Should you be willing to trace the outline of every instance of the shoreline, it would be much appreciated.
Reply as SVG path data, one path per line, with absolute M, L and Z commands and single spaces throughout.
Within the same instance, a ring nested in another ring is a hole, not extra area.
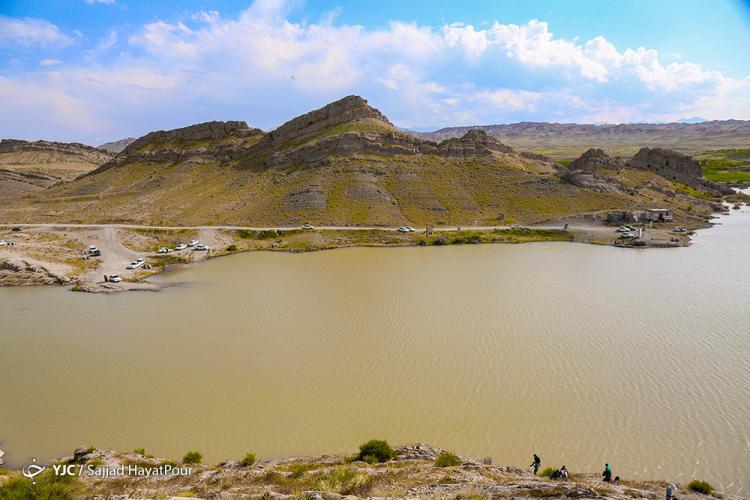
M 537 476 L 529 468 L 493 465 L 490 457 L 478 460 L 424 444 L 397 446 L 388 457 L 366 462 L 359 460 L 356 454 L 341 454 L 257 459 L 250 453 L 241 461 L 226 461 L 216 465 L 200 464 L 200 454 L 192 452 L 197 460 L 192 462 L 186 456 L 182 463 L 147 455 L 143 449 L 127 452 L 79 448 L 72 455 L 46 465 L 46 471 L 34 479 L 40 488 L 56 485 L 76 497 L 135 499 L 187 497 L 232 499 L 239 498 L 306 499 L 373 498 L 496 498 L 500 497 L 527 498 L 602 498 L 619 499 L 663 497 L 666 486 L 671 483 L 664 480 L 645 480 L 633 481 L 623 476 L 617 483 L 604 482 L 600 473 L 572 471 L 567 479 L 553 479 L 543 476 L 551 462 L 545 461 Z M 18 469 L 0 469 L 0 488 L 29 484 Z M 689 490 L 686 484 L 678 484 L 675 493 L 680 499 L 703 499 L 712 497 Z M 61 468 L 59 463 L 76 472 L 69 477 L 55 475 Z M 720 498 L 739 500 L 741 496 L 718 492 Z
M 688 232 L 676 233 L 667 227 L 638 225 L 644 229 L 643 237 L 638 245 L 617 238 L 616 226 L 577 217 L 555 222 L 525 227 L 515 225 L 509 226 L 435 227 L 427 234 L 424 228 L 415 228 L 413 232 L 403 233 L 392 227 L 358 226 L 324 226 L 309 230 L 293 227 L 194 226 L 190 227 L 113 224 L 1 224 L 0 239 L 6 238 L 8 244 L 0 247 L 0 286 L 63 285 L 74 291 L 97 293 L 117 293 L 129 291 L 157 291 L 177 284 L 173 283 L 155 283 L 148 280 L 177 264 L 187 264 L 250 251 L 272 251 L 294 253 L 356 247 L 380 247 L 435 246 L 462 244 L 517 243 L 561 241 L 627 248 L 674 248 L 689 246 L 694 229 L 712 228 L 713 223 L 693 221 Z M 181 252 L 158 253 L 157 248 L 172 247 L 189 239 L 197 239 L 209 246 L 209 250 L 201 252 L 191 247 Z M 80 256 L 91 243 L 102 250 L 102 257 L 85 260 Z M 127 263 L 140 258 L 146 260 L 150 269 L 130 271 L 125 269 Z M 103 277 L 116 274 L 123 279 L 118 283 L 106 282 Z

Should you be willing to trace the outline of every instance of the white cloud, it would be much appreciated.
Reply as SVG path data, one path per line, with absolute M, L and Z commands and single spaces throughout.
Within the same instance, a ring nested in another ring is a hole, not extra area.
M 300 2 L 260 0 L 232 19 L 211 10 L 186 16 L 185 22 L 157 20 L 126 33 L 112 31 L 87 50 L 91 57 L 39 74 L 20 74 L 13 80 L 38 84 L 66 96 L 100 120 L 95 127 L 111 130 L 112 138 L 209 119 L 246 119 L 254 125 L 269 128 L 291 117 L 350 93 L 362 94 L 401 127 L 438 126 L 530 120 L 585 121 L 599 122 L 664 120 L 690 116 L 750 118 L 750 79 L 738 80 L 704 68 L 686 58 L 665 65 L 656 50 L 642 47 L 619 49 L 602 35 L 586 40 L 556 38 L 545 21 L 532 20 L 524 24 L 486 23 L 478 27 L 457 23 L 436 28 L 395 21 L 379 29 L 335 23 L 335 11 L 314 22 L 289 22 L 289 14 Z M 21 112 L 13 120 L 26 120 Z
M 111 5 L 116 3 L 115 0 L 84 0 L 87 4 L 91 5 L 96 4 L 104 4 Z
M 39 46 L 43 47 L 54 46 L 62 46 L 70 44 L 72 40 L 69 36 L 65 35 L 57 26 L 44 20 L 32 18 L 27 18 L 19 19 L 2 16 L 0 14 L 0 46 L 19 46 L 24 47 Z
M 57 59 L 46 58 L 42 60 L 38 63 L 42 66 L 49 66 L 58 65 L 62 63 L 63 62 Z

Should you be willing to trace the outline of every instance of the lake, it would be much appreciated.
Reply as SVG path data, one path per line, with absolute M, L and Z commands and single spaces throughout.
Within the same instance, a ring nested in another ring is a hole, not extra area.
M 478 458 L 490 456 L 495 464 L 529 465 L 534 451 L 542 457 L 542 467 L 566 465 L 572 471 L 600 471 L 606 461 L 622 479 L 662 479 L 685 483 L 695 476 L 730 492 L 748 493 L 750 477 L 750 208 L 721 218 L 722 225 L 699 232 L 689 248 L 636 250 L 566 243 L 503 244 L 418 248 L 357 248 L 301 254 L 261 252 L 236 255 L 175 269 L 157 279 L 185 284 L 156 293 L 133 293 L 109 296 L 74 293 L 56 287 L 0 288 L 0 439 L 10 465 L 65 455 L 81 444 L 128 450 L 141 446 L 155 455 L 179 460 L 187 450 L 199 449 L 208 463 L 240 458 L 249 450 L 263 457 L 355 451 L 368 438 L 383 438 L 394 444 L 424 442 Z

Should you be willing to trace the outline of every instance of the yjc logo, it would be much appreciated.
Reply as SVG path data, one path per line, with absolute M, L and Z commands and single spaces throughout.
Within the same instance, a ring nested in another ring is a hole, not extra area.
M 25 466 L 24 467 L 22 472 L 24 476 L 32 480 L 32 484 L 36 484 L 35 480 L 34 478 L 38 475 L 42 473 L 46 468 L 46 466 L 40 466 L 36 464 L 36 458 L 32 458 L 32 463 Z

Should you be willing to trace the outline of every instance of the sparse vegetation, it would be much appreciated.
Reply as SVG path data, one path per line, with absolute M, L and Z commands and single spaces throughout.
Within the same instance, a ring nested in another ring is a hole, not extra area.
M 252 466 L 256 461 L 256 457 L 254 453 L 250 452 L 248 452 L 244 457 L 241 462 L 241 465 L 247 467 Z
M 372 483 L 372 476 L 365 472 L 359 471 L 346 467 L 338 467 L 328 472 L 319 474 L 316 478 L 318 488 L 323 491 L 344 495 L 355 494 L 362 494 L 366 492 L 367 488 Z
M 359 446 L 360 451 L 356 458 L 359 460 L 370 463 L 385 462 L 392 459 L 395 455 L 394 451 L 388 443 L 384 440 L 371 440 Z
M 186 453 L 182 460 L 184 464 L 200 464 L 202 460 L 202 455 L 197 451 L 190 451 Z
M 451 467 L 461 465 L 461 461 L 458 456 L 450 452 L 446 451 L 442 451 L 436 458 L 434 463 L 436 467 Z
M 57 500 L 71 500 L 77 497 L 82 487 L 75 477 L 67 476 L 55 476 L 51 469 L 34 478 L 36 484 L 32 484 L 31 480 L 24 477 L 14 477 L 9 479 L 4 483 L 0 483 L 0 500 L 38 500 L 42 499 Z
M 716 489 L 709 483 L 705 481 L 699 480 L 692 480 L 688 485 L 688 490 L 706 495 L 711 495 Z
M 226 249 L 227 252 L 234 252 L 238 251 L 238 247 L 234 244 L 230 244 Z
M 699 160 L 704 170 L 704 176 L 709 180 L 717 182 L 726 182 L 730 183 L 741 182 L 750 182 L 750 164 L 747 160 L 743 161 L 727 158 L 725 153 L 723 158 L 707 158 Z M 747 157 L 740 153 L 747 153 L 750 157 L 750 151 L 742 151 L 740 152 L 734 152 L 732 156 L 744 158 Z
M 551 477 L 555 470 L 553 467 L 548 467 L 544 469 L 539 473 L 540 478 L 541 477 Z

